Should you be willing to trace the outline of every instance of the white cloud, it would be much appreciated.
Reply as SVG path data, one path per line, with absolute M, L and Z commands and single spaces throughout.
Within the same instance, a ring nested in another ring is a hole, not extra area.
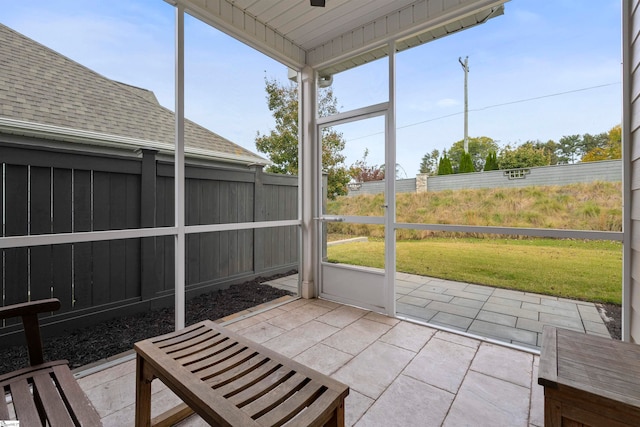
M 456 106 L 460 104 L 457 100 L 450 98 L 444 98 L 437 101 L 436 104 L 439 107 L 449 107 Z

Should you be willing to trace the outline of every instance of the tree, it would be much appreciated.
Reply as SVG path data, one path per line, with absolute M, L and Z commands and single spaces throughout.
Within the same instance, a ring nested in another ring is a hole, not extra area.
M 522 168 L 538 166 L 544 166 L 549 165 L 550 161 L 549 156 L 543 149 L 537 148 L 535 146 L 532 142 L 527 142 L 513 149 L 510 145 L 505 146 L 501 151 L 498 160 L 499 169 L 507 169 Z
M 488 155 L 485 161 L 484 169 L 482 170 L 487 171 L 498 170 L 498 166 L 497 155 L 495 151 L 491 151 Z
M 528 141 L 525 143 L 531 143 L 534 148 L 543 150 L 544 154 L 548 156 L 550 161 L 549 165 L 555 165 L 559 163 L 560 144 L 559 144 L 552 140 L 549 140 L 545 143 L 538 140 L 533 141 Z
M 370 150 L 365 149 L 362 159 L 357 161 L 350 167 L 348 172 L 350 177 L 356 182 L 363 182 L 384 180 L 385 173 L 383 168 L 377 165 L 368 165 L 366 160 Z
M 446 150 L 445 150 L 442 158 L 440 159 L 439 164 L 438 171 L 438 175 L 445 175 L 452 174 L 453 172 L 452 166 L 449 158 L 448 157 Z
M 458 173 L 466 173 L 475 172 L 475 169 L 470 153 L 463 153 L 461 157 Z
M 559 141 L 559 152 L 558 163 L 563 164 L 571 163 L 575 163 L 576 159 L 580 157 L 579 153 L 582 145 L 582 140 L 581 136 L 576 134 L 576 135 L 563 136 Z
M 468 140 L 469 152 L 475 171 L 480 171 L 483 169 L 485 160 L 490 151 L 497 151 L 499 147 L 493 139 L 485 136 L 479 137 L 469 137 Z M 464 150 L 464 140 L 460 140 L 453 144 L 449 151 L 449 157 L 454 171 L 458 171 Z
M 268 107 L 276 122 L 275 129 L 266 134 L 262 135 L 258 132 L 255 139 L 256 147 L 259 152 L 267 154 L 273 165 L 266 167 L 267 172 L 291 175 L 298 175 L 298 98 L 297 83 L 281 85 L 277 80 L 265 78 L 265 88 Z M 347 193 L 346 185 L 349 180 L 349 174 L 344 163 L 345 157 L 342 153 L 346 144 L 342 135 L 330 128 L 324 128 L 322 135 L 322 156 L 323 172 L 328 173 L 328 197 L 333 198 L 337 195 L 343 195 Z M 331 88 L 319 92 L 318 108 L 320 116 L 326 116 L 337 112 L 337 100 L 333 95 Z
M 581 159 L 582 162 L 586 162 L 604 160 L 620 159 L 622 157 L 621 148 L 622 150 L 621 141 L 621 125 L 617 125 L 612 128 L 605 134 L 607 137 L 606 143 L 601 146 L 596 146 L 583 155 Z
M 425 154 L 422 158 L 419 171 L 422 174 L 435 175 L 438 170 L 438 160 L 440 156 L 439 150 L 435 149 L 430 153 Z
M 335 199 L 338 195 L 347 195 L 347 188 L 346 186 L 350 179 L 347 168 L 344 163 L 345 157 L 342 153 L 345 146 L 345 142 L 341 133 L 339 133 L 329 128 L 325 128 L 322 133 L 322 171 L 327 174 L 327 195 L 329 199 Z
M 606 149 L 609 140 L 608 135 L 605 131 L 601 133 L 596 135 L 591 135 L 587 133 L 582 136 L 582 141 L 580 147 L 579 153 L 581 157 L 582 157 L 589 152 L 597 148 Z
M 611 159 L 622 159 L 622 129 L 620 124 L 610 129 L 608 133 L 608 140 L 610 156 Z
M 395 179 L 397 180 L 402 179 L 403 175 L 406 179 L 408 177 L 407 176 L 406 172 L 402 166 L 398 163 L 396 163 L 395 172 Z M 386 166 L 387 165 L 383 164 L 380 167 L 381 171 L 386 174 Z

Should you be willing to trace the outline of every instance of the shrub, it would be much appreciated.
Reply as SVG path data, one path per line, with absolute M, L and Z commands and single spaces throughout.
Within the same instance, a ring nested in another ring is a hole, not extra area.
M 475 172 L 475 170 L 471 156 L 468 152 L 466 152 L 462 154 L 459 168 L 458 173 L 466 173 Z
M 438 168 L 438 175 L 443 175 L 452 174 L 453 172 L 452 166 L 450 160 L 447 155 L 446 152 L 443 157 L 440 160 Z
M 497 155 L 495 151 L 490 151 L 486 159 L 484 167 L 484 171 L 499 170 L 498 166 Z

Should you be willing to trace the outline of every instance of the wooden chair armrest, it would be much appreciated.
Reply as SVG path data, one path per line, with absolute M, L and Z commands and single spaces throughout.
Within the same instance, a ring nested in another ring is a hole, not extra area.
M 29 354 L 30 365 L 37 365 L 43 363 L 43 349 L 38 318 L 39 313 L 55 311 L 59 309 L 61 305 L 59 299 L 53 298 L 11 305 L 0 308 L 0 319 L 4 319 L 16 317 L 21 317 L 24 328 L 25 336 Z
M 19 317 L 36 315 L 40 313 L 56 311 L 61 307 L 60 301 L 56 298 L 50 298 L 52 299 L 47 299 L 28 302 L 16 304 L 0 307 L 0 319 L 6 319 L 15 317 Z

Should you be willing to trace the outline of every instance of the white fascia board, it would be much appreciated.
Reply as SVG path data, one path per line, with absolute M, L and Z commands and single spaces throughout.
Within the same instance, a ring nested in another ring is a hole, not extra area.
M 29 122 L 0 117 L 0 133 L 4 133 L 52 140 L 111 148 L 138 150 L 143 149 L 152 149 L 164 154 L 174 155 L 174 146 L 170 144 L 96 132 L 69 128 L 52 125 Z M 221 161 L 249 166 L 254 165 L 269 165 L 269 161 L 264 158 L 262 163 L 255 157 L 223 153 L 192 147 L 187 147 L 184 152 L 191 158 L 195 158 Z
M 387 44 L 391 41 L 399 41 L 441 28 L 452 23 L 462 21 L 483 11 L 489 13 L 487 19 L 493 16 L 492 12 L 498 10 L 507 0 L 467 0 L 438 12 L 428 0 L 420 0 L 400 10 L 340 35 L 316 48 L 309 50 L 307 62 L 322 75 L 347 69 L 339 64 L 346 62 L 353 62 L 355 66 L 362 61 L 358 61 L 359 56 L 370 54 L 376 57 L 386 52 Z M 374 32 L 373 28 L 385 28 L 386 32 L 382 34 Z M 398 43 L 398 50 L 402 43 Z M 393 25 L 388 24 L 393 21 Z

